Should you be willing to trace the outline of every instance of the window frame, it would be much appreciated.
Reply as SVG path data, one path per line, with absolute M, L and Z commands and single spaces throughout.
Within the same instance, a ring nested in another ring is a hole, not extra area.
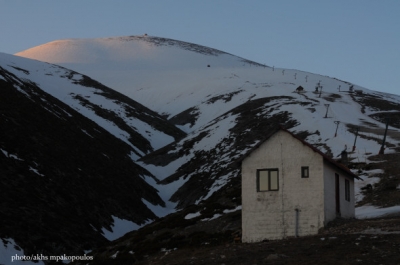
M 262 169 L 257 169 L 256 179 L 257 191 L 258 192 L 264 192 L 275 191 L 279 191 L 279 169 L 277 168 L 266 168 Z M 260 187 L 260 172 L 262 172 L 263 171 L 267 171 L 268 173 L 268 189 L 265 189 L 261 190 Z M 277 188 L 275 189 L 271 189 L 271 172 L 276 172 L 276 184 Z
M 302 166 L 301 169 L 301 178 L 309 178 L 309 166 Z M 307 175 L 305 175 L 305 170 L 307 171 Z

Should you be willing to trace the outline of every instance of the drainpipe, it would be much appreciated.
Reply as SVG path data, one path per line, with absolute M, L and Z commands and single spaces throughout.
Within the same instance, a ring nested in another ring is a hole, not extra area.
M 299 212 L 300 210 L 296 208 L 295 211 L 296 213 L 296 217 L 295 224 L 296 222 L 295 226 L 296 224 L 295 229 L 295 236 L 298 237 L 299 235 L 298 236 L 299 232 Z

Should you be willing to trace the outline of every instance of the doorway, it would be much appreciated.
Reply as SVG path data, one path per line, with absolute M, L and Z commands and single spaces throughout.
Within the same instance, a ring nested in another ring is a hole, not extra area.
M 341 216 L 340 207 L 340 185 L 339 176 L 336 172 L 335 174 L 335 198 L 336 210 L 336 214 L 339 218 Z

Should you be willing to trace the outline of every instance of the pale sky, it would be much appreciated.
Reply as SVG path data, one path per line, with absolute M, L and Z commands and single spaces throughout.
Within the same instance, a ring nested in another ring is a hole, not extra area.
M 0 52 L 11 54 L 58 39 L 112 37 L 148 34 L 154 36 L 169 38 L 195 43 L 217 49 L 270 66 L 301 70 L 333 77 L 374 90 L 400 95 L 400 0 L 257 0 L 142 0 L 0 0 Z

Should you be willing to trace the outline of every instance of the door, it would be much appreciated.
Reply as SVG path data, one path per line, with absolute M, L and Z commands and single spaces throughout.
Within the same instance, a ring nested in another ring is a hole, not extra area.
M 340 185 L 339 176 L 336 172 L 335 174 L 335 197 L 336 211 L 336 215 L 340 217 L 341 216 L 340 209 Z

